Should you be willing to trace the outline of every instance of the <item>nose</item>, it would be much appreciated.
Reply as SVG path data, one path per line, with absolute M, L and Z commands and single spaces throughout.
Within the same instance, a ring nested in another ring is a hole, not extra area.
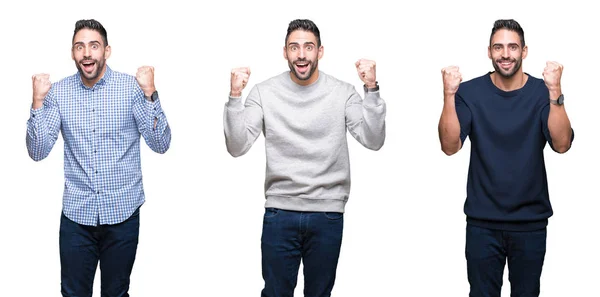
M 305 50 L 304 48 L 300 48 L 298 52 L 298 58 L 305 58 L 306 54 L 305 56 Z
M 507 47 L 505 47 L 503 48 L 501 53 L 503 58 L 507 58 L 511 57 L 509 55 L 509 51 Z
M 91 55 L 91 47 L 87 46 L 85 46 L 83 50 L 84 57 L 90 57 Z

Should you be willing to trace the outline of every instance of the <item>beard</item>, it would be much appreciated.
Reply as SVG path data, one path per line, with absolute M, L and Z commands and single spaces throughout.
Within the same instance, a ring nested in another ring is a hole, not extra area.
M 76 63 L 76 67 L 78 70 L 78 72 L 86 79 L 84 80 L 93 81 L 97 79 L 101 73 L 104 67 L 105 63 L 105 59 L 103 58 L 99 60 L 95 59 L 83 59 L 77 62 Z M 95 67 L 93 71 L 89 73 L 84 70 L 82 66 L 83 62 L 93 62 Z
M 298 60 L 291 62 L 293 61 L 288 60 L 288 65 L 291 71 L 297 79 L 302 80 L 309 80 L 312 76 L 316 70 L 318 66 L 318 60 L 308 60 L 306 58 L 302 59 L 296 59 Z M 307 67 L 309 70 L 303 74 L 298 71 L 295 66 L 295 64 L 299 62 L 308 62 Z
M 521 68 L 522 60 L 523 59 L 519 59 L 512 58 L 508 59 L 499 59 L 495 61 L 492 63 L 495 70 L 498 74 L 505 78 L 510 78 Z M 506 70 L 497 65 L 505 61 L 508 61 L 514 63 L 514 65 L 512 69 Z

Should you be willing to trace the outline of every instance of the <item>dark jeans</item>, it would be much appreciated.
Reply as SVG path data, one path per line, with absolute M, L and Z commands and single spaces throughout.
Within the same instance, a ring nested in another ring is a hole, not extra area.
M 62 214 L 61 218 L 60 233 L 61 285 L 62 297 L 91 297 L 96 268 L 100 262 L 101 278 L 101 297 L 128 297 L 130 278 L 137 250 L 139 230 L 139 208 L 132 216 L 122 223 L 111 225 L 87 226 L 75 223 Z
M 540 280 L 546 249 L 546 239 L 547 233 L 546 228 L 540 230 L 523 232 L 495 230 L 483 228 L 467 224 L 466 237 L 466 253 L 468 276 L 470 287 L 470 297 L 500 297 L 503 280 L 503 274 L 506 261 L 508 261 L 509 277 L 511 288 L 511 297 L 537 297 L 540 293 Z
M 304 212 L 288 211 L 279 209 L 267 208 L 264 217 L 261 242 L 262 254 L 262 272 L 265 284 L 261 297 L 292 297 L 296 286 L 299 267 L 302 259 L 304 270 L 304 297 L 330 297 L 334 285 L 343 232 L 343 213 L 325 212 Z

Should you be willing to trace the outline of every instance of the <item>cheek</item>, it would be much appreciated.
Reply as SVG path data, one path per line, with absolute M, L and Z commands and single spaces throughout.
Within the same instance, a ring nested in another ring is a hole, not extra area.
M 292 52 L 288 52 L 287 54 L 287 58 L 289 61 L 293 61 L 296 60 L 297 55 L 296 54 Z

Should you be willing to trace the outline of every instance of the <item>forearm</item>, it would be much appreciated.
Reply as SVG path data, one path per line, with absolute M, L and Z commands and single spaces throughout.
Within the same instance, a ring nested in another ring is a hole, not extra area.
M 455 105 L 455 95 L 444 95 L 444 104 L 438 127 L 439 137 L 442 151 L 447 155 L 451 155 L 459 151 L 462 145 L 461 143 L 460 134 L 461 129 Z
M 565 105 L 550 104 L 550 109 L 548 119 L 548 128 L 552 141 L 553 146 L 556 151 L 560 153 L 564 153 L 570 149 L 572 134 L 571 124 L 565 109 Z M 551 99 L 558 98 L 562 93 L 560 89 L 555 90 L 551 90 L 549 94 Z
M 142 116 L 145 120 L 143 132 L 143 136 L 148 146 L 155 152 L 162 154 L 166 152 L 169 149 L 171 140 L 171 130 L 164 112 L 163 111 L 159 100 L 157 98 L 155 102 L 145 99 L 143 111 L 144 109 L 145 116 Z
M 43 109 L 39 107 L 36 109 L 32 109 L 30 117 L 27 123 L 26 140 L 26 145 L 30 158 L 35 161 L 39 161 L 47 157 L 52 147 L 51 138 L 49 134 L 49 130 L 45 122 L 43 115 Z
M 356 139 L 366 147 L 372 150 L 379 150 L 384 144 L 386 136 L 385 124 L 386 112 L 386 105 L 384 100 L 380 96 L 379 90 L 374 92 L 366 92 L 364 100 L 362 102 L 362 121 L 352 129 Z
M 250 131 L 247 127 L 244 112 L 244 107 L 239 96 L 231 96 L 230 94 L 228 101 L 225 105 L 223 123 L 227 150 L 232 156 L 237 157 L 246 153 L 251 148 Z

